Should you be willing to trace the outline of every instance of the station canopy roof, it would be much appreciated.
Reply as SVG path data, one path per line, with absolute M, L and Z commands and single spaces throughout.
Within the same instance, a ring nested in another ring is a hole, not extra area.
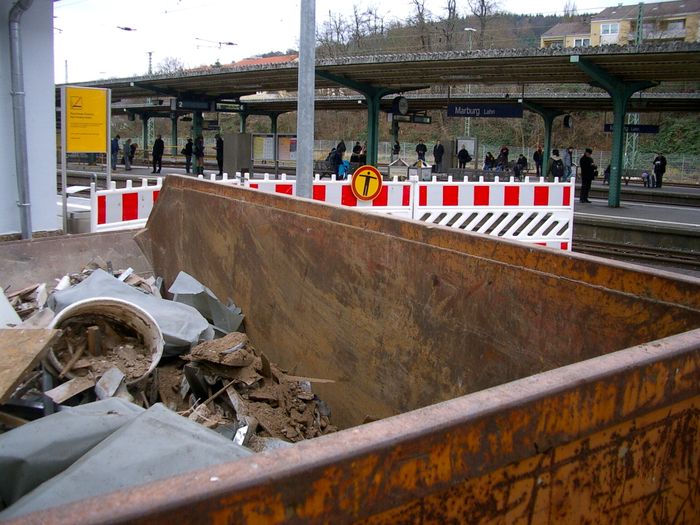
M 577 56 L 622 82 L 652 81 L 662 85 L 666 82 L 689 83 L 685 90 L 696 91 L 700 80 L 700 43 L 666 43 L 641 45 L 554 49 L 477 50 L 473 51 L 364 56 L 316 60 L 316 89 L 364 86 L 387 89 L 394 93 L 405 93 L 433 86 L 450 86 L 470 84 L 479 92 L 478 86 L 517 85 L 530 92 L 533 85 L 589 84 L 593 81 L 570 57 Z M 161 96 L 218 101 L 231 100 L 261 92 L 297 91 L 297 60 L 282 63 L 231 67 L 226 66 L 187 70 L 179 73 L 86 82 L 78 85 L 111 88 L 113 100 Z M 549 93 L 538 98 L 544 107 L 566 110 L 606 110 L 612 107 L 606 92 L 588 93 Z M 669 111 L 700 110 L 700 104 L 694 93 L 667 95 L 641 92 L 634 96 L 630 109 L 636 103 L 640 110 Z M 278 111 L 293 111 L 296 105 L 294 96 L 258 102 L 251 100 L 250 105 Z M 325 104 L 317 104 L 317 109 L 347 109 L 359 107 L 356 98 L 329 96 Z M 445 95 L 433 96 L 424 96 L 422 109 L 438 109 L 446 104 Z M 519 92 L 483 94 L 484 101 L 521 97 Z M 478 97 L 461 94 L 462 99 L 474 100 Z M 424 94 L 416 94 L 408 98 L 417 100 Z

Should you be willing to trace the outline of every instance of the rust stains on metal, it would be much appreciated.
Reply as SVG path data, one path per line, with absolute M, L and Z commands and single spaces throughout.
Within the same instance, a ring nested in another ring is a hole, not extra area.
M 628 517 L 638 522 L 695 523 L 700 515 L 700 493 L 697 480 L 700 463 L 700 398 L 697 385 L 687 380 L 700 372 L 700 329 L 650 346 L 629 349 L 504 385 L 277 451 L 61 508 L 31 518 L 47 523 L 233 523 L 254 524 L 299 523 L 422 523 L 523 522 L 548 524 L 625 521 Z M 609 396 L 628 401 L 624 418 L 616 404 L 608 402 Z M 635 395 L 655 391 L 663 395 Z

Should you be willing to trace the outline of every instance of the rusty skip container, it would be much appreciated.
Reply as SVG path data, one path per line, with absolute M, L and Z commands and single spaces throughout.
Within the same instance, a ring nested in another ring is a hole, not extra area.
M 576 254 L 558 252 L 398 219 L 171 175 L 166 182 L 146 229 L 136 237 L 155 270 L 169 284 L 181 269 L 189 272 L 223 298 L 230 297 L 246 312 L 246 329 L 254 344 L 282 366 L 300 374 L 337 380 L 314 388 L 331 407 L 341 432 L 228 464 L 27 516 L 24 521 L 48 523 L 371 523 L 699 523 L 700 510 L 700 280 Z

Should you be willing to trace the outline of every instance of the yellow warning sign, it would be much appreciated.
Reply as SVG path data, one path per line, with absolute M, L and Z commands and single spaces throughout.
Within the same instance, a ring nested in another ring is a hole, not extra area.
M 369 165 L 365 165 L 358 168 L 353 174 L 351 181 L 351 186 L 353 193 L 358 200 L 370 201 L 375 199 L 380 193 L 382 186 L 382 176 L 379 170 L 373 166 Z
M 71 153 L 107 153 L 108 102 L 108 89 L 66 87 L 64 93 L 66 152 Z

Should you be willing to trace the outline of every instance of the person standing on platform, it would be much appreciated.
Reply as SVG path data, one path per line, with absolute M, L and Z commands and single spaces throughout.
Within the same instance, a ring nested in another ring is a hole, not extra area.
M 219 133 L 215 134 L 216 145 L 215 143 L 216 157 L 219 172 L 219 176 L 223 176 L 223 169 L 224 147 L 224 142 Z
M 542 147 L 538 145 L 537 149 L 533 154 L 533 160 L 535 164 L 536 172 L 536 176 L 542 176 L 543 152 Z
M 116 135 L 111 141 L 110 149 L 111 157 L 111 168 L 113 172 L 117 169 L 118 155 L 120 150 L 119 145 L 120 136 Z
M 362 146 L 361 144 L 358 140 L 353 147 L 351 156 L 350 161 L 352 163 L 359 163 L 360 161 L 360 156 L 362 152 Z
M 189 174 L 191 170 L 192 157 L 193 153 L 193 142 L 191 138 L 188 138 L 185 147 L 180 151 L 185 157 L 185 164 L 186 174 Z
M 126 139 L 123 147 L 124 157 L 123 155 L 124 160 L 125 170 L 131 170 L 131 139 Z
M 154 142 L 152 152 L 153 168 L 152 173 L 160 173 L 162 166 L 162 159 L 164 151 L 164 140 L 163 142 L 162 137 L 159 133 L 156 139 Z M 155 170 L 157 166 L 157 171 Z
M 421 139 L 417 145 L 415 149 L 419 161 L 421 161 L 425 164 L 425 156 L 427 152 L 427 148 L 426 146 Z
M 592 182 L 595 176 L 595 173 L 597 168 L 593 160 L 592 155 L 593 152 L 591 148 L 586 148 L 584 154 L 579 161 L 579 165 L 581 172 L 581 179 L 582 181 L 579 201 L 582 203 L 588 203 L 592 202 L 588 198 Z
M 666 170 L 667 161 L 662 152 L 658 152 L 653 162 L 653 168 L 654 174 L 656 178 L 656 183 L 655 188 L 662 188 L 662 182 L 663 176 Z
M 395 142 L 392 149 L 392 155 L 397 158 L 398 158 L 400 154 L 401 148 L 399 141 L 395 141 Z
M 465 145 L 462 146 L 457 156 L 458 157 L 459 169 L 466 169 L 466 164 L 472 160 L 471 156 L 467 150 Z
M 132 142 L 130 146 L 129 159 L 131 164 L 132 163 L 133 165 L 133 161 L 136 155 L 137 147 L 138 149 L 138 144 Z
M 204 140 L 202 135 L 198 136 L 194 145 L 195 169 L 196 174 L 204 175 Z
M 564 174 L 565 172 L 564 163 L 559 155 L 559 149 L 553 149 L 550 159 L 549 158 L 546 174 L 548 178 L 551 174 L 552 180 L 563 181 Z
M 565 151 L 563 156 L 564 168 L 565 169 L 564 174 L 562 181 L 569 182 L 573 173 L 573 169 L 574 165 L 573 160 L 573 147 L 569 146 Z
M 433 149 L 434 162 L 436 166 L 435 172 L 442 173 L 442 161 L 444 154 L 444 147 L 438 139 Z

